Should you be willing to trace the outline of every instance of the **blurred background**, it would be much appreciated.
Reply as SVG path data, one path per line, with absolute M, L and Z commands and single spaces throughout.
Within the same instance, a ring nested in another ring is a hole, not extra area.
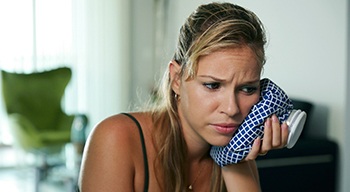
M 64 67 L 71 69 L 71 77 L 66 87 L 61 102 L 62 109 L 67 115 L 80 114 L 86 115 L 88 121 L 83 124 L 72 123 L 69 127 L 72 134 L 70 140 L 66 142 L 58 153 L 48 155 L 25 150 L 17 144 L 19 139 L 14 136 L 4 97 L 0 98 L 0 184 L 5 191 L 74 191 L 81 155 L 75 144 L 83 144 L 81 137 L 85 138 L 98 122 L 110 115 L 136 109 L 146 101 L 154 89 L 156 80 L 161 77 L 163 71 L 171 59 L 177 40 L 178 31 L 185 19 L 199 4 L 211 2 L 206 0 L 187 1 L 153 0 L 15 0 L 8 1 L 0 0 L 0 69 L 10 73 L 32 74 Z M 331 157 L 335 186 L 325 191 L 336 191 L 343 192 L 350 191 L 350 154 L 346 146 L 350 146 L 350 86 L 350 40 L 349 21 L 350 3 L 346 0 L 331 1 L 325 0 L 291 0 L 237 0 L 229 2 L 236 3 L 255 12 L 264 24 L 267 31 L 268 44 L 266 48 L 267 60 L 263 76 L 271 79 L 281 86 L 291 97 L 312 104 L 312 112 L 308 117 L 308 127 L 305 131 L 306 137 L 333 143 L 336 147 L 330 151 L 333 156 L 314 155 L 314 157 Z M 325 145 L 316 145 L 312 150 L 322 150 Z M 320 170 L 327 165 L 318 162 Z M 50 172 L 41 172 L 48 167 L 52 168 Z M 315 175 L 315 180 L 323 180 Z

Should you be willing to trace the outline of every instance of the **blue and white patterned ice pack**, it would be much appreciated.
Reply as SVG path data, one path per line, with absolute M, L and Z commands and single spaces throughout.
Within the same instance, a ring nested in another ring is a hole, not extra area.
M 231 140 L 227 145 L 222 147 L 216 146 L 212 146 L 210 153 L 211 156 L 218 165 L 223 166 L 240 162 L 241 160 L 245 158 L 250 151 L 253 143 L 255 139 L 259 137 L 263 138 L 264 125 L 265 119 L 273 114 L 277 115 L 281 123 L 286 120 L 287 120 L 293 108 L 292 102 L 285 93 L 285 92 L 269 79 L 262 79 L 260 82 L 261 92 L 260 101 L 252 107 L 250 112 L 241 125 Z

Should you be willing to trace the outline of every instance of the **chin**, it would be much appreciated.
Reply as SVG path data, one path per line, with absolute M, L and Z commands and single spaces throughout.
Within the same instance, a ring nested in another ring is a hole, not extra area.
M 210 144 L 214 146 L 226 146 L 230 141 L 232 137 L 226 137 L 222 138 L 224 137 L 220 137 L 216 139 L 211 142 Z

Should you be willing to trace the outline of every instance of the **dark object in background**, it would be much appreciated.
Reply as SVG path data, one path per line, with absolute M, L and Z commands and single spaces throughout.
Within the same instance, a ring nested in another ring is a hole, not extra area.
M 313 138 L 306 134 L 310 125 L 308 119 L 307 119 L 302 133 L 298 141 L 292 149 L 283 148 L 283 149 L 269 151 L 267 155 L 258 157 L 256 161 L 258 166 L 262 191 L 271 192 L 311 192 L 315 191 L 320 192 L 332 192 L 336 191 L 337 185 L 338 153 L 338 144 L 326 138 Z M 292 99 L 295 108 L 297 108 L 307 112 L 309 118 L 312 112 L 313 104 L 309 102 L 300 100 Z

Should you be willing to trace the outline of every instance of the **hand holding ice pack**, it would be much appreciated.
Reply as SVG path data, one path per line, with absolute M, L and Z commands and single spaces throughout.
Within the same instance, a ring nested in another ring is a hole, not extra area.
M 289 127 L 289 134 L 287 146 L 288 148 L 292 148 L 297 141 L 302 131 L 306 118 L 306 113 L 300 110 L 294 110 L 292 102 L 285 93 L 285 92 L 269 79 L 262 79 L 260 83 L 261 91 L 260 101 L 252 107 L 251 111 L 245 119 L 233 137 L 227 145 L 222 147 L 217 146 L 213 146 L 210 152 L 211 156 L 218 165 L 223 166 L 230 164 L 238 163 L 247 156 L 251 149 L 255 139 L 259 137 L 263 138 L 265 119 L 274 114 L 279 118 L 280 122 L 286 121 Z

